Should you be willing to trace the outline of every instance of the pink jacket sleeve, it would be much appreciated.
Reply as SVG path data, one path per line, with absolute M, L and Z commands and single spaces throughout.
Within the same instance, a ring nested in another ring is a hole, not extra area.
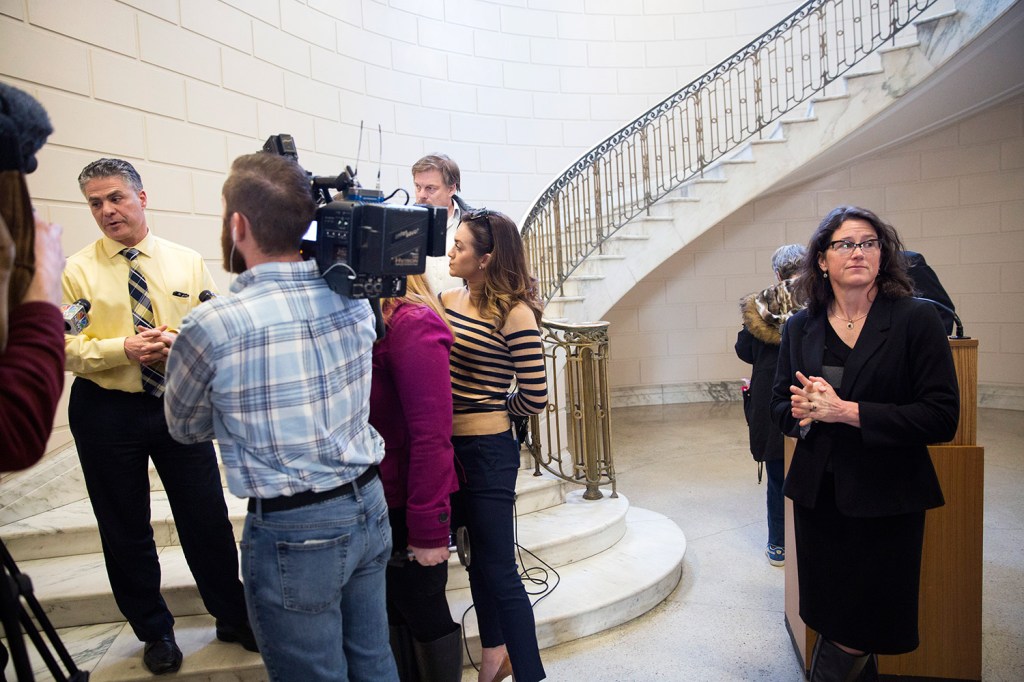
M 57 403 L 61 396 L 64 380 L 64 346 L 63 321 L 59 308 L 46 302 L 29 302 L 16 307 L 10 315 L 8 345 L 0 357 L 0 470 L 10 471 L 28 468 L 42 457 L 51 432 Z

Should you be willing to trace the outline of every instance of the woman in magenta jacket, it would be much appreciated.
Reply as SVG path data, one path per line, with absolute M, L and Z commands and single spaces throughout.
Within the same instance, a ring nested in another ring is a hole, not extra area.
M 452 620 L 445 593 L 448 569 L 450 525 L 450 494 L 458 489 L 452 443 L 452 395 L 449 368 L 449 354 L 453 337 L 425 280 L 420 275 L 407 277 L 407 296 L 383 302 L 386 335 L 374 346 L 370 422 L 384 439 L 386 454 L 379 468 L 388 504 L 395 556 L 387 570 L 387 603 L 392 647 L 402 682 L 421 679 L 442 682 L 459 682 L 462 674 L 461 628 Z

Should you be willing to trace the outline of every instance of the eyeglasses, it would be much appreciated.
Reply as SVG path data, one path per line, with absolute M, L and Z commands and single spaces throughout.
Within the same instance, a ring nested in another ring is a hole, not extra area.
M 852 256 L 856 248 L 860 248 L 862 252 L 866 255 L 875 253 L 879 251 L 881 246 L 881 240 L 877 238 L 871 238 L 860 243 L 856 243 L 846 240 L 838 240 L 830 242 L 828 245 L 832 251 L 844 256 Z

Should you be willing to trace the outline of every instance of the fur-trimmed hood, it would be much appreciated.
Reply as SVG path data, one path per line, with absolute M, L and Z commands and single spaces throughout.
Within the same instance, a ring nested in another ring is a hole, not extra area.
M 744 325 L 753 337 L 766 344 L 777 346 L 781 344 L 781 328 L 787 319 L 805 306 L 794 300 L 793 288 L 796 277 L 782 281 L 758 293 L 751 294 L 741 299 L 740 304 Z

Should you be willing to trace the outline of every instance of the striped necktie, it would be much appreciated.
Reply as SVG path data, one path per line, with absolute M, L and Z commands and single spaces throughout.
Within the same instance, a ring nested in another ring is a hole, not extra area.
M 138 261 L 139 250 L 132 248 L 126 248 L 120 252 L 130 263 L 128 288 L 132 303 L 132 309 L 133 321 L 136 328 L 141 325 L 150 328 L 155 327 L 155 318 L 146 280 L 140 269 Z M 164 363 L 159 363 L 149 366 L 141 364 L 142 384 L 143 390 L 147 393 L 156 397 L 162 396 L 164 389 Z

